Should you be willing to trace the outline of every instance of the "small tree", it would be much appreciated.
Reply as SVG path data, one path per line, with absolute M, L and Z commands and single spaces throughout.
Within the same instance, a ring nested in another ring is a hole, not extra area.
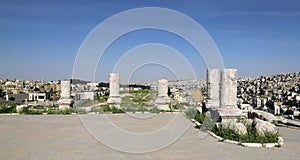
M 3 89 L 0 89 L 0 98 L 3 98 L 5 96 L 5 92 L 4 94 Z
M 271 109 L 274 110 L 274 102 L 270 100 L 266 102 L 266 106 Z
M 9 100 L 11 101 L 15 101 L 15 97 L 10 97 Z

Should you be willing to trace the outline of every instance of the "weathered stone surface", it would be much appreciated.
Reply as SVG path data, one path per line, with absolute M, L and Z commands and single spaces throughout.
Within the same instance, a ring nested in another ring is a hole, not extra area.
M 283 137 L 279 136 L 278 139 L 278 144 L 279 146 L 283 146 L 284 142 L 284 141 Z
M 170 98 L 168 96 L 168 81 L 164 79 L 162 79 L 158 81 L 159 85 L 158 86 L 158 95 L 155 101 L 156 104 L 160 110 L 170 110 L 169 106 Z
M 236 106 L 237 104 L 237 70 L 235 69 L 223 69 L 221 72 L 221 77 L 220 94 L 220 105 L 223 106 Z
M 92 111 L 92 107 L 85 107 L 85 112 L 87 112 L 87 113 Z
M 246 117 L 247 115 L 247 114 L 242 112 L 242 110 L 241 110 L 235 106 L 220 106 L 218 109 L 219 116 L 223 119 L 221 120 L 226 119 L 236 119 L 242 117 Z
M 246 114 L 241 111 L 237 106 L 237 70 L 235 69 L 223 69 L 221 72 L 220 94 L 220 107 L 217 109 L 220 117 L 221 117 L 222 121 L 226 119 L 236 119 L 242 117 L 246 117 Z
M 71 90 L 71 85 L 70 81 L 66 80 L 65 81 L 61 81 L 61 98 L 70 98 Z
M 255 118 L 253 122 L 254 125 L 256 130 L 259 135 L 264 136 L 264 135 L 266 132 L 271 133 L 277 133 L 277 129 L 275 125 L 274 125 L 269 122 L 261 120 L 257 118 Z
M 220 102 L 219 98 L 220 80 L 219 70 L 217 69 L 208 69 L 207 72 L 207 87 L 208 91 L 207 92 L 208 96 L 208 100 L 207 105 L 209 108 L 212 107 L 219 107 L 219 102 Z
M 112 104 L 113 105 L 118 106 L 122 103 L 122 99 L 119 97 L 109 97 L 107 101 L 108 104 Z
M 72 107 L 73 102 L 74 102 L 72 98 L 70 97 L 71 93 L 71 82 L 68 80 L 64 80 L 66 81 L 61 81 L 61 97 L 58 101 L 59 106 L 59 110 L 62 110 L 67 109 L 71 107 Z
M 239 135 L 243 135 L 247 134 L 247 130 L 246 126 L 242 123 L 236 123 L 234 126 L 234 128 L 235 132 L 239 134 Z
M 158 81 L 159 85 L 158 86 L 158 96 L 161 97 L 168 97 L 168 81 L 164 79 L 162 79 Z
M 251 119 L 246 119 L 245 121 L 245 125 L 248 126 L 252 126 L 253 124 L 253 120 Z
M 108 104 L 113 104 L 111 105 L 119 106 L 121 104 L 122 100 L 119 93 L 119 84 L 120 86 L 119 78 L 119 74 L 117 73 L 111 73 L 110 76 L 109 80 L 109 84 L 110 92 L 109 97 L 107 101 Z M 117 108 L 119 108 L 118 106 Z
M 280 116 L 275 116 L 272 114 L 264 111 L 258 110 L 250 110 L 252 111 L 248 112 L 248 118 L 255 119 L 253 118 L 258 118 L 272 123 L 275 122 L 280 121 L 284 123 L 287 123 L 287 120 L 284 118 Z
M 120 96 L 119 93 L 119 74 L 117 73 L 111 73 L 110 76 L 109 81 L 110 95 L 108 96 L 112 97 L 116 97 Z
M 223 126 L 221 127 L 233 129 L 233 125 L 238 121 L 235 119 L 225 119 L 227 120 L 222 120 L 221 125 Z
M 157 99 L 155 101 L 156 104 L 159 105 L 168 105 L 170 101 L 171 100 L 167 97 L 157 97 Z
M 228 120 L 223 120 L 221 124 L 222 124 L 222 127 L 231 129 L 232 130 L 233 130 L 237 133 L 241 135 L 243 135 L 247 134 L 247 130 L 246 126 L 242 123 L 236 121 L 238 120 L 235 119 L 226 119 Z

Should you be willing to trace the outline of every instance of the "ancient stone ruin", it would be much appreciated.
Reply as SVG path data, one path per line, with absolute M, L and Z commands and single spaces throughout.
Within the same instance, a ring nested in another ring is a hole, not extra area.
M 208 69 L 207 74 L 208 101 L 206 107 L 211 111 L 214 116 L 215 120 L 217 120 L 224 127 L 229 128 L 235 131 L 240 134 L 246 134 L 247 130 L 246 125 L 254 126 L 259 135 L 263 135 L 265 131 L 266 132 L 274 133 L 278 131 L 275 126 L 269 122 L 259 119 L 256 117 L 247 116 L 250 114 L 243 112 L 238 108 L 237 103 L 237 69 L 225 69 L 221 70 L 220 75 L 218 69 Z M 245 119 L 244 123 L 240 123 L 239 119 Z
M 61 81 L 61 96 L 59 100 L 58 99 L 59 110 L 69 109 L 69 108 L 73 107 L 74 100 L 71 97 L 71 82 L 68 80 L 63 80 L 65 81 Z
M 218 110 L 219 115 L 223 121 L 230 120 L 242 117 L 245 117 L 246 115 L 242 113 L 242 111 L 238 108 L 237 103 L 237 70 L 235 69 L 224 69 L 221 71 L 220 86 L 220 107 L 216 110 Z
M 219 70 L 217 69 L 208 69 L 207 72 L 207 77 L 208 99 L 206 107 L 210 109 L 213 115 L 214 115 L 220 118 L 224 121 L 226 121 L 226 119 L 231 120 L 239 118 L 245 116 L 237 106 L 237 70 L 235 69 L 223 69 L 220 74 Z
M 108 104 L 117 108 L 120 108 L 120 103 L 121 105 L 122 100 L 120 96 L 119 89 L 120 82 L 119 81 L 119 74 L 117 73 L 111 73 L 110 75 L 109 82 L 109 86 L 110 92 L 109 97 L 107 101 Z
M 208 89 L 207 94 L 208 98 L 207 107 L 211 108 L 215 108 L 219 107 L 220 100 L 219 99 L 219 87 L 220 83 L 219 70 L 217 69 L 208 69 L 207 72 L 207 87 Z
M 162 79 L 158 81 L 158 95 L 155 101 L 156 104 L 160 110 L 170 110 L 169 106 L 170 100 L 170 98 L 168 96 L 168 81 L 164 79 Z

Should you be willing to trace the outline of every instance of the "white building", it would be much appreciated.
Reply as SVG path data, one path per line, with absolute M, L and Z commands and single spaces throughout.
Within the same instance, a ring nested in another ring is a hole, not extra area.
M 99 83 L 93 82 L 89 82 L 91 83 L 87 83 L 87 88 L 88 86 L 87 90 L 92 91 L 93 91 L 97 89 L 98 89 L 98 87 Z
M 76 95 L 76 99 L 81 100 L 89 100 L 87 99 L 91 100 L 95 100 L 96 98 L 96 93 L 92 91 L 86 91 L 82 92 L 77 92 Z
M 48 99 L 50 99 L 50 93 L 40 93 L 33 92 L 29 93 L 29 101 L 41 101 L 39 102 L 46 101 Z
M 249 104 L 240 104 L 240 109 L 243 110 L 252 110 L 254 108 Z

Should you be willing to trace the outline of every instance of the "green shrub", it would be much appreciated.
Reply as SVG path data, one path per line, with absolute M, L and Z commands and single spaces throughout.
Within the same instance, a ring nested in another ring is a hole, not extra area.
M 224 139 L 234 140 L 235 141 L 239 141 L 239 136 L 235 131 L 228 128 L 221 127 L 217 127 L 216 124 L 213 128 L 212 132 L 221 137 Z
M 60 109 L 59 114 L 66 114 L 64 115 L 68 114 L 77 113 L 77 110 L 72 108 L 69 108 L 65 109 L 61 110 Z
M 33 106 L 34 109 L 44 109 L 46 107 L 39 105 L 37 106 Z
M 147 112 L 147 110 L 145 106 L 141 106 L 137 108 L 137 111 L 140 112 L 144 113 L 146 110 Z
M 103 112 L 111 112 L 112 110 L 109 105 L 104 105 L 102 109 Z
M 197 112 L 194 119 L 200 123 L 203 124 L 206 117 L 206 116 L 203 112 L 202 114 L 197 111 Z
M 160 109 L 156 106 L 155 106 L 153 107 L 149 110 L 151 113 L 160 113 Z
M 94 107 L 90 110 L 93 112 L 103 113 L 101 112 L 103 112 L 103 108 L 101 107 Z
M 115 113 L 113 114 L 118 113 L 126 113 L 121 109 L 119 109 L 113 106 L 112 109 L 112 113 Z
M 228 128 L 220 127 L 218 128 L 215 124 L 215 126 L 212 131 L 213 132 L 217 135 L 225 139 L 237 141 L 243 143 L 277 143 L 278 141 L 279 134 L 277 133 L 272 133 L 266 132 L 265 131 L 264 136 L 260 135 L 259 136 L 255 129 L 255 128 L 249 125 L 248 127 L 247 125 L 247 134 L 243 135 L 240 135 L 233 130 L 232 130 Z
M 5 105 L 1 105 L 0 108 L 0 113 L 9 113 L 9 108 Z
M 181 104 L 173 104 L 172 107 L 172 109 L 176 110 L 180 110 L 181 111 L 185 109 L 183 105 Z
M 76 108 L 78 114 L 86 114 L 87 113 L 85 109 L 86 108 L 84 108 L 78 107 L 80 108 Z
M 35 115 L 39 115 L 44 113 L 44 110 L 33 109 L 28 107 L 24 107 L 20 112 L 22 114 L 28 114 Z
M 188 108 L 185 112 L 186 117 L 190 119 L 194 119 L 201 124 L 201 128 L 200 126 L 196 126 L 196 128 L 207 131 L 213 130 L 212 129 L 215 123 L 211 118 L 206 117 L 206 114 L 205 113 L 201 113 L 195 108 Z
M 197 113 L 198 112 L 196 108 L 189 108 L 184 112 L 186 117 L 190 119 L 196 118 L 195 117 Z
M 17 112 L 16 109 L 16 105 L 14 104 L 9 105 L 11 106 L 5 105 L 1 105 L 0 108 L 0 113 L 16 113 Z
M 124 111 L 129 112 L 135 113 L 137 110 L 137 108 L 133 107 L 126 107 L 125 106 Z
M 50 114 L 62 114 L 67 115 L 68 114 L 77 113 L 77 110 L 72 108 L 68 108 L 70 109 L 59 110 L 55 109 L 48 110 L 47 113 Z
M 126 113 L 121 109 L 119 109 L 114 106 L 110 107 L 109 105 L 105 105 L 102 107 L 102 111 L 105 113 L 111 112 L 112 113 Z
M 97 97 L 100 103 L 106 102 L 109 97 L 110 96 L 99 96 Z
M 60 111 L 57 109 L 58 110 L 54 109 L 50 109 L 46 112 L 49 114 L 59 114 Z

